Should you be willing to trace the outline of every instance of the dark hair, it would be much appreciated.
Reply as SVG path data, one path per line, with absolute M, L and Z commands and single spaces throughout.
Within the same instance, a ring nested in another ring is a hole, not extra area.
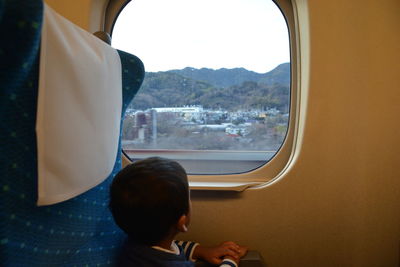
M 129 165 L 119 172 L 114 179 L 111 185 L 110 192 L 110 201 L 109 206 L 115 221 L 120 228 L 124 231 L 136 242 L 147 245 L 154 245 L 166 237 L 170 233 L 172 225 L 176 224 L 181 216 L 189 212 L 189 189 L 186 172 L 180 164 L 174 161 L 163 158 L 154 157 L 142 160 Z

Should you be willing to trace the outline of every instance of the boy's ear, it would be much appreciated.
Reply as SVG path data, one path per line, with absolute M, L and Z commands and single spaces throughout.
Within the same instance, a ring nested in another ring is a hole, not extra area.
M 188 227 L 189 219 L 187 215 L 182 215 L 179 219 L 177 225 L 178 231 L 182 232 L 186 232 L 188 231 Z

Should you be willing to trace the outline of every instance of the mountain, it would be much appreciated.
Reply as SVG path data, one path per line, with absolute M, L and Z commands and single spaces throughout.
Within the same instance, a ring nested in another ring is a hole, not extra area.
M 138 93 L 135 97 L 131 104 L 131 108 L 144 110 L 153 107 L 169 107 L 189 105 L 202 105 L 203 103 L 199 100 L 201 96 L 203 96 L 208 92 L 218 90 L 214 87 L 206 82 L 197 81 L 171 72 L 160 72 L 154 73 L 148 72 L 146 75 L 143 83 Z
M 206 82 L 214 86 L 219 87 L 227 87 L 240 84 L 246 81 L 252 81 L 259 82 L 265 84 L 271 85 L 275 83 L 284 84 L 288 84 L 290 81 L 290 63 L 284 63 L 279 65 L 274 69 L 269 72 L 262 74 L 247 70 L 243 68 L 239 68 L 229 69 L 223 68 L 216 70 L 205 68 L 197 69 L 189 67 L 185 68 L 181 70 L 173 70 L 167 71 L 170 73 L 174 73 L 196 80 Z
M 273 70 L 262 75 L 262 78 L 257 82 L 264 84 L 284 84 L 289 86 L 291 77 L 290 72 L 290 63 L 284 63 L 279 65 L 274 69 Z
M 232 69 L 218 69 L 220 70 L 187 68 L 180 70 L 175 70 L 163 72 L 150 72 L 146 73 L 145 79 L 139 92 L 135 97 L 130 106 L 130 108 L 144 110 L 154 107 L 169 107 L 191 105 L 202 105 L 204 108 L 232 110 L 247 109 L 263 109 L 276 108 L 284 113 L 288 112 L 289 104 L 290 87 L 289 83 L 290 79 L 290 66 L 288 62 L 280 65 L 270 72 L 263 74 L 256 73 L 242 68 Z

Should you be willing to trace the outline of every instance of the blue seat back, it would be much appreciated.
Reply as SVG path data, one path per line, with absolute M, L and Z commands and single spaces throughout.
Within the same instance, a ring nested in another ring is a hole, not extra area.
M 112 173 L 104 182 L 79 196 L 64 202 L 49 206 L 37 207 L 37 157 L 35 128 L 38 90 L 40 39 L 43 13 L 43 4 L 41 0 L 18 1 L 10 0 L 0 0 L 0 138 L 0 256 L 1 266 L 112 266 L 115 262 L 115 256 L 124 235 L 115 224 L 108 209 L 108 187 L 114 176 L 121 169 L 121 156 L 119 152 Z M 122 61 L 123 89 L 123 113 L 143 81 L 144 71 L 142 62 L 136 57 L 124 52 L 118 51 Z

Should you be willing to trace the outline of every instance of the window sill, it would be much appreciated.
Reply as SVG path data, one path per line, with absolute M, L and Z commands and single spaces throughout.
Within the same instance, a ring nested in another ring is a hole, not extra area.
M 144 159 L 150 157 L 165 157 L 179 162 L 185 169 L 189 175 L 213 175 L 211 176 L 245 173 L 258 168 L 268 162 L 275 155 L 277 151 L 234 151 L 212 150 L 196 150 L 150 149 L 124 149 L 124 153 L 133 161 Z
M 197 182 L 189 181 L 189 185 L 191 190 L 198 191 L 228 191 L 241 192 L 251 187 L 256 186 L 262 184 L 258 182 Z

